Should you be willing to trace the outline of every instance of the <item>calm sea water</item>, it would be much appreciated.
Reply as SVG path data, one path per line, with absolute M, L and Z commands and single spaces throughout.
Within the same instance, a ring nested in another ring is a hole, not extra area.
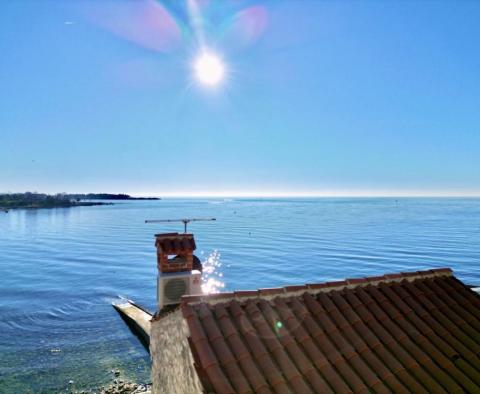
M 125 377 L 149 382 L 150 357 L 110 305 L 121 297 L 128 297 L 155 310 L 156 258 L 153 234 L 159 232 L 182 231 L 182 224 L 162 225 L 144 224 L 144 219 L 190 217 L 217 217 L 217 222 L 192 224 L 189 229 L 196 234 L 197 255 L 206 262 L 206 284 L 212 291 L 269 287 L 447 266 L 453 268 L 457 276 L 468 284 L 480 285 L 480 199 L 441 199 L 346 198 L 342 199 L 257 199 L 173 200 L 124 202 L 109 206 L 84 207 L 44 210 L 22 210 L 0 213 L 0 393 L 65 392 L 71 379 L 76 388 L 88 388 L 110 381 L 112 368 L 119 368 Z

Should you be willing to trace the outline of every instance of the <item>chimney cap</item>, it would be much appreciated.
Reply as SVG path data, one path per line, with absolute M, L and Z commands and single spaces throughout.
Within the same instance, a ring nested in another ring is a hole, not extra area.
M 193 234 L 191 233 L 184 233 L 172 232 L 170 233 L 163 233 L 155 234 L 155 237 L 164 237 L 169 238 L 173 237 L 186 235 L 187 236 L 193 236 Z
M 164 233 L 162 234 L 155 234 L 156 240 L 155 245 L 165 253 L 172 254 L 176 254 L 180 252 L 192 251 L 196 249 L 196 246 L 193 234 L 189 233 Z

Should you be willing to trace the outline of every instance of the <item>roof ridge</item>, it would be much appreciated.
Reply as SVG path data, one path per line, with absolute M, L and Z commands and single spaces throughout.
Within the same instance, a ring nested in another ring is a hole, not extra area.
M 313 294 L 321 292 L 327 292 L 335 290 L 350 289 L 370 285 L 376 285 L 380 283 L 387 283 L 400 282 L 404 280 L 412 281 L 418 279 L 445 276 L 453 276 L 453 271 L 449 268 L 437 268 L 428 270 L 394 273 L 377 276 L 371 276 L 359 278 L 348 278 L 344 280 L 332 281 L 299 285 L 290 285 L 282 287 L 270 288 L 262 288 L 255 290 L 241 290 L 237 291 L 220 293 L 182 296 L 181 301 L 182 305 L 201 302 L 218 303 L 233 299 L 244 299 L 260 298 L 267 299 L 277 297 L 290 297 L 297 294 L 308 292 Z

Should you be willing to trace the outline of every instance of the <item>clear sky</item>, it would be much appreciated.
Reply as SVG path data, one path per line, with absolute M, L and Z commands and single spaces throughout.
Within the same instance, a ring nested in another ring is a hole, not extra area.
M 0 1 L 0 191 L 79 192 L 122 192 L 153 195 L 186 194 L 437 194 L 480 195 L 480 1 L 347 1 L 147 0 L 11 1 Z M 216 86 L 204 86 L 194 77 L 194 59 L 204 48 L 222 59 L 226 77 Z

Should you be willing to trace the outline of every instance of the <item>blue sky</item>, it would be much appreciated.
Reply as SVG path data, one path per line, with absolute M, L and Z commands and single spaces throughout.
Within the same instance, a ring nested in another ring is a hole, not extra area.
M 36 1 L 0 1 L 0 191 L 85 192 L 121 192 L 156 195 L 194 194 L 409 195 L 480 195 L 480 1 L 277 1 L 218 0 L 158 1 L 152 0 Z M 227 71 L 227 79 L 214 89 L 202 86 L 192 77 L 192 62 L 202 45 L 222 57 Z

